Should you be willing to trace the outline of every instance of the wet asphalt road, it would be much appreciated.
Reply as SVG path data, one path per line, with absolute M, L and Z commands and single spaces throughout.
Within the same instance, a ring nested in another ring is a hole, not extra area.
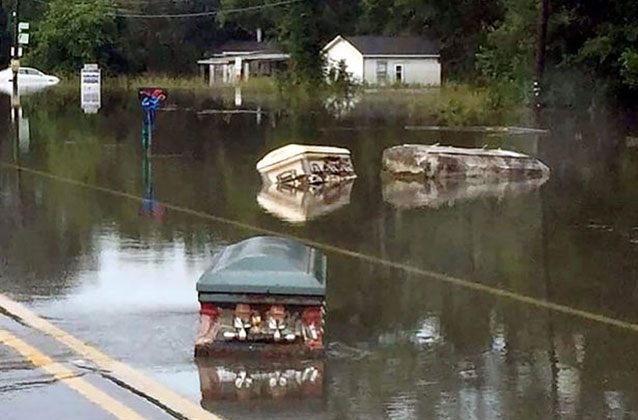
M 51 338 L 35 330 L 23 326 L 13 320 L 2 317 L 0 321 L 0 330 L 3 334 L 9 333 L 12 339 L 18 339 L 26 342 L 40 353 L 49 357 L 69 372 L 62 377 L 57 377 L 43 369 L 37 354 L 24 354 L 12 347 L 9 341 L 0 342 L 0 405 L 3 419 L 82 419 L 109 420 L 117 417 L 112 411 L 115 406 L 108 401 L 98 402 L 91 399 L 104 393 L 145 419 L 173 419 L 173 416 L 142 397 L 138 396 L 101 374 L 94 364 L 73 353 Z M 77 385 L 85 395 L 76 389 Z M 51 362 L 44 364 L 50 368 Z

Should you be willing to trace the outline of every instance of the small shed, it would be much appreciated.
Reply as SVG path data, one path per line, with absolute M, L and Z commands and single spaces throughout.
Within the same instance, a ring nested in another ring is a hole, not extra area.
M 210 86 L 220 83 L 233 83 L 256 76 L 271 76 L 286 68 L 289 57 L 278 44 L 271 42 L 230 40 L 217 48 L 210 57 L 197 61 L 203 74 L 208 77 Z
M 402 84 L 412 84 L 426 86 L 441 86 L 441 68 L 439 48 L 435 42 L 419 37 L 398 36 L 394 37 L 386 36 L 337 36 L 323 48 L 329 67 L 337 67 L 340 62 L 344 62 L 347 70 L 357 81 L 375 85 Z

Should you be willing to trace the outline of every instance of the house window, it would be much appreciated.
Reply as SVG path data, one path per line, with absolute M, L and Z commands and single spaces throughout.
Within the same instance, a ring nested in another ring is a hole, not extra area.
M 395 65 L 395 82 L 398 83 L 403 83 L 404 79 L 404 68 L 402 64 L 399 64 Z
M 376 71 L 377 75 L 377 83 L 385 83 L 387 80 L 387 61 L 377 61 L 377 67 Z

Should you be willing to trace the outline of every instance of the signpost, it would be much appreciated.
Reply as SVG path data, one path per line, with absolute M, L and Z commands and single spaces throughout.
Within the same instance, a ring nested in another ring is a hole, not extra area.
M 28 32 L 30 28 L 30 24 L 25 22 L 20 22 L 18 25 L 18 44 L 21 45 L 28 45 L 29 43 L 30 34 Z
M 138 97 L 142 108 L 144 112 L 144 117 L 142 129 L 142 148 L 144 152 L 142 160 L 142 169 L 143 183 L 145 187 L 145 196 L 141 208 L 141 213 L 156 219 L 161 219 L 164 215 L 166 210 L 164 205 L 154 198 L 154 184 L 151 158 L 152 137 L 153 127 L 156 113 L 165 103 L 167 99 L 167 91 L 162 88 L 146 87 L 148 88 L 141 88 L 138 92 Z
M 81 106 L 86 114 L 96 114 L 101 107 L 101 71 L 97 64 L 85 64 L 81 71 Z
M 15 9 L 13 14 L 14 22 L 14 39 L 13 46 L 11 49 L 11 67 L 13 74 L 13 95 L 18 96 L 18 90 L 20 59 L 22 56 L 22 45 L 27 46 L 29 43 L 29 34 L 28 32 L 30 27 L 29 23 L 19 21 L 19 16 L 20 0 L 16 0 Z

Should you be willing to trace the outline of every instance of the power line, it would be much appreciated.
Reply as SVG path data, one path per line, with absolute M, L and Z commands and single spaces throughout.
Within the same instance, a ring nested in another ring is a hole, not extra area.
M 194 0 L 116 0 L 115 3 L 120 4 L 126 5 L 129 4 L 141 4 L 148 5 L 159 4 L 163 2 L 170 3 L 190 3 L 196 1 Z
M 75 5 L 88 5 L 90 6 L 95 4 L 87 0 L 76 0 L 72 2 Z M 50 6 L 51 6 L 52 2 L 47 0 L 29 0 L 31 1 L 45 5 Z M 122 10 L 127 11 L 129 10 L 123 9 L 117 5 L 109 6 L 107 5 L 108 8 Z M 179 0 L 184 2 L 189 1 L 193 1 L 191 0 Z M 168 0 L 171 1 L 176 1 L 174 0 Z M 149 3 L 144 3 L 147 4 Z
M 121 5 L 125 6 L 129 4 L 137 4 L 150 5 L 159 4 L 163 2 L 170 3 L 191 3 L 197 0 L 117 0 L 113 3 L 115 3 L 115 7 Z M 52 2 L 49 0 L 29 0 L 31 1 L 44 4 L 49 4 Z M 76 3 L 82 2 L 86 3 L 86 1 L 76 1 Z
M 209 11 L 209 12 L 182 13 L 174 14 L 139 14 L 117 13 L 111 14 L 114 16 L 126 18 L 186 18 L 197 17 L 214 16 L 221 13 L 228 14 L 257 10 L 296 3 L 303 0 L 288 0 L 279 2 L 234 9 Z

